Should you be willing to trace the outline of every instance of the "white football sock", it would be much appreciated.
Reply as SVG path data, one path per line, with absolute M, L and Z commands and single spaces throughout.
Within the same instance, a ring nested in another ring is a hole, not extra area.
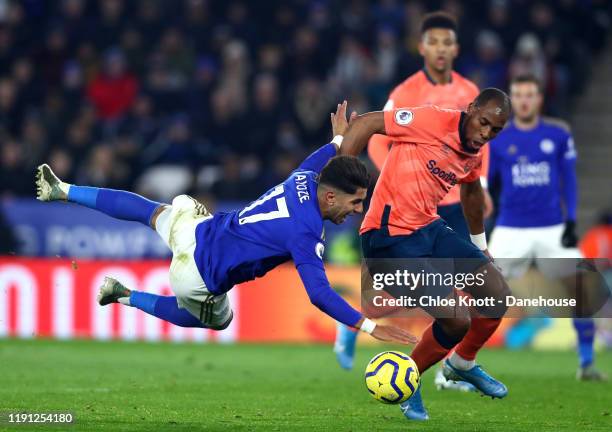
M 118 298 L 118 302 L 124 305 L 131 306 L 130 302 L 130 298 L 129 296 L 127 297 L 122 297 Z
M 475 360 L 467 360 L 458 355 L 456 352 L 453 352 L 449 358 L 449 361 L 454 368 L 461 370 L 466 370 L 466 371 L 471 369 L 476 365 Z
M 69 189 L 71 185 L 71 184 L 60 181 L 59 184 L 60 191 L 61 190 L 66 194 L 66 198 L 68 197 Z

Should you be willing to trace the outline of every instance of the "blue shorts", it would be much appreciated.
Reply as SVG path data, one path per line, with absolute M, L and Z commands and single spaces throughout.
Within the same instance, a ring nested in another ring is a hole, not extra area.
M 455 204 L 439 206 L 437 209 L 438 214 L 441 218 L 445 220 L 448 225 L 458 234 L 463 238 L 470 241 L 469 230 L 463 212 L 461 203 L 457 203 Z
M 361 235 L 363 256 L 371 277 L 375 278 L 378 274 L 393 274 L 406 271 L 416 274 L 420 273 L 429 274 L 445 274 L 473 273 L 490 261 L 474 244 L 458 235 L 443 219 L 438 219 L 409 235 L 390 236 L 386 225 L 382 225 L 381 229 L 367 231 Z M 387 287 L 383 289 L 396 298 L 407 295 L 416 297 L 426 295 L 444 298 L 452 293 L 454 287 L 443 284 L 435 284 L 413 290 L 408 290 L 402 287 Z
M 390 236 L 386 225 L 379 229 L 367 231 L 361 235 L 363 256 L 367 258 L 414 258 L 418 257 L 468 259 L 482 260 L 488 263 L 488 258 L 470 241 L 461 236 L 442 219 L 438 219 L 409 235 Z

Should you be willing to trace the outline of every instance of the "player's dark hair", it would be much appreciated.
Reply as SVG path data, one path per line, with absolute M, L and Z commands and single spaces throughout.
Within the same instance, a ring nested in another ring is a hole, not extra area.
M 440 28 L 452 30 L 456 33 L 458 29 L 457 21 L 453 16 L 445 12 L 441 11 L 437 11 L 432 13 L 426 14 L 423 19 L 421 26 L 421 36 L 427 31 L 432 28 Z
M 322 170 L 319 176 L 319 183 L 336 188 L 348 194 L 354 194 L 358 188 L 369 188 L 370 177 L 366 167 L 359 159 L 353 156 L 340 155 L 331 158 Z
M 522 74 L 513 78 L 510 82 L 510 87 L 514 84 L 528 83 L 532 83 L 535 84 L 539 93 L 543 93 L 543 89 L 541 80 L 533 74 Z
M 496 88 L 491 87 L 483 90 L 479 94 L 474 101 L 475 107 L 483 107 L 489 103 L 489 102 L 493 102 L 502 109 L 505 114 L 509 115 L 511 111 L 511 105 L 510 100 L 507 94 L 501 90 Z

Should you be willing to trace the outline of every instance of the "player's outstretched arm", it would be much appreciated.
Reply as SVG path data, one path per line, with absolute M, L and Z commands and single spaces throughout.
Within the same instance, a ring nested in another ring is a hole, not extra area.
M 304 284 L 311 303 L 332 318 L 346 325 L 363 331 L 382 341 L 393 342 L 404 344 L 417 343 L 418 338 L 403 330 L 396 327 L 379 325 L 364 317 L 357 311 L 350 306 L 344 299 L 331 289 L 321 262 L 316 264 L 301 264 L 296 266 L 299 274 Z
M 477 234 L 484 231 L 484 209 L 485 201 L 484 192 L 479 178 L 478 180 L 468 183 L 463 183 L 461 186 L 461 201 L 463 208 L 464 214 L 468 223 L 469 230 L 471 234 Z
M 344 138 L 342 146 L 339 154 L 356 156 L 360 154 L 367 144 L 370 138 L 374 134 L 385 134 L 384 111 L 375 111 L 356 116 L 352 119 Z
M 380 172 L 389 153 L 392 142 L 392 139 L 387 136 L 379 134 L 374 134 L 369 140 L 367 149 L 368 155 L 371 160 Z M 393 109 L 395 104 L 393 97 L 394 91 L 383 108 L 383 111 Z

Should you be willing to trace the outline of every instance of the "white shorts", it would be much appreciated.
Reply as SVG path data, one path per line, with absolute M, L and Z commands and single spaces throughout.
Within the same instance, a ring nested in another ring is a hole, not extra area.
M 195 233 L 196 226 L 203 221 L 212 217 L 205 207 L 187 195 L 179 195 L 172 201 L 172 205 L 163 210 L 158 216 L 155 229 L 171 250 L 173 254 L 169 275 L 171 287 L 177 298 L 177 302 L 179 307 L 187 310 L 204 324 L 207 328 L 216 329 L 225 329 L 232 320 L 233 315 L 227 294 L 216 296 L 210 293 L 200 275 L 194 259 L 194 253 L 196 244 Z
M 545 227 L 525 228 L 498 226 L 493 230 L 489 244 L 489 251 L 494 258 L 496 263 L 502 270 L 503 275 L 508 278 L 518 278 L 523 276 L 533 261 L 544 276 L 554 279 L 575 274 L 577 265 L 582 256 L 578 248 L 566 248 L 562 246 L 561 239 L 564 228 L 563 224 Z M 564 258 L 561 260 L 553 258 Z

